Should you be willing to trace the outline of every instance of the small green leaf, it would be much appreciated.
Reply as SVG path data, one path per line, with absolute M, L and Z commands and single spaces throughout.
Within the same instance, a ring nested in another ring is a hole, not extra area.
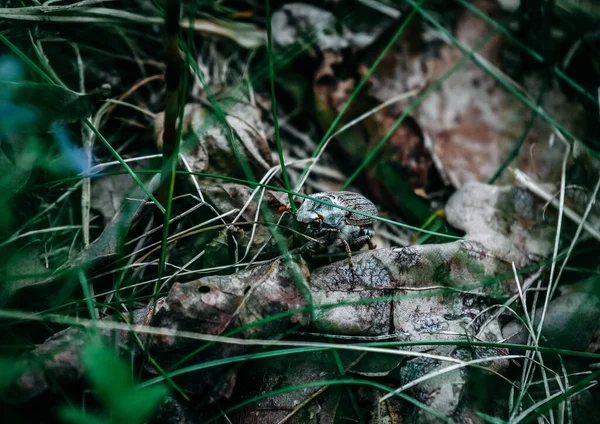
M 118 398 L 132 389 L 133 385 L 128 368 L 122 360 L 111 350 L 100 344 L 94 344 L 84 349 L 82 359 L 88 376 L 94 388 L 97 392 L 100 398 L 108 405 L 118 402 Z
M 117 400 L 111 411 L 115 417 L 114 422 L 123 423 L 141 423 L 147 420 L 161 401 L 168 393 L 168 388 L 162 384 L 157 386 L 151 386 L 145 389 L 139 390 L 131 390 Z
M 98 343 L 91 345 L 84 350 L 82 357 L 88 376 L 96 393 L 107 408 L 113 424 L 136 424 L 145 422 L 162 399 L 168 394 L 167 386 L 154 386 L 139 390 L 134 387 L 131 377 L 131 372 L 124 362 L 118 357 L 114 351 Z M 72 417 L 78 417 L 75 413 Z

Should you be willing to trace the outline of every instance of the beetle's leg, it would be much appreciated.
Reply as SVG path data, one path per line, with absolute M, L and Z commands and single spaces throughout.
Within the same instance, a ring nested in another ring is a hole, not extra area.
M 377 246 L 369 239 L 367 242 L 369 250 L 377 249 L 376 248 Z
M 340 238 L 336 239 L 334 244 L 338 246 L 343 244 L 345 248 L 347 255 L 349 266 L 352 270 L 354 267 L 351 258 L 351 250 L 350 246 L 345 239 L 338 239 Z
M 352 270 L 354 267 L 351 257 L 352 257 L 350 247 L 346 240 L 342 240 L 347 254 L 348 264 L 349 262 L 349 266 Z

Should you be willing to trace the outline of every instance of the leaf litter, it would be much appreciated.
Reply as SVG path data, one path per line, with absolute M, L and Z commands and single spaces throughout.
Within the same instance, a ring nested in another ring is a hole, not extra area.
M 532 359 L 514 360 L 522 351 L 501 343 L 532 344 L 527 317 L 537 324 L 545 316 L 540 346 L 598 353 L 597 278 L 568 273 L 542 315 L 542 301 L 558 223 L 562 222 L 561 241 L 567 248 L 583 218 L 596 228 L 600 212 L 591 195 L 599 170 L 595 155 L 577 141 L 567 164 L 564 203 L 573 212 L 565 223 L 558 209 L 526 187 L 519 186 L 509 169 L 499 173 L 494 185 L 489 184 L 522 137 L 523 144 L 508 165 L 528 174 L 536 188 L 558 197 L 565 144 L 539 112 L 548 115 L 581 140 L 591 133 L 584 102 L 536 69 L 512 76 L 504 60 L 513 47 L 487 22 L 466 9 L 455 10 L 450 33 L 493 68 L 506 71 L 495 76 L 463 54 L 447 36 L 418 13 L 389 50 L 385 46 L 401 20 L 387 16 L 367 30 L 351 14 L 298 2 L 276 7 L 272 20 L 276 55 L 300 47 L 290 66 L 276 70 L 283 100 L 278 101 L 286 160 L 301 161 L 311 157 L 320 137 L 343 110 L 341 125 L 357 120 L 348 130 L 335 137 L 319 159 L 299 193 L 345 189 L 360 191 L 380 207 L 384 218 L 419 226 L 435 221 L 434 230 L 462 238 L 451 242 L 437 234 L 410 246 L 386 221 L 376 224 L 378 250 L 354 252 L 350 268 L 342 250 L 312 255 L 287 255 L 280 251 L 282 239 L 290 250 L 307 242 L 304 229 L 286 212 L 289 200 L 277 171 L 271 107 L 259 75 L 242 98 L 236 89 L 217 99 L 226 116 L 226 124 L 216 119 L 210 97 L 196 85 L 185 110 L 171 233 L 167 246 L 167 280 L 156 282 L 156 253 L 147 249 L 161 237 L 147 195 L 126 176 L 102 176 L 92 181 L 92 207 L 97 227 L 87 250 L 74 236 L 46 235 L 37 216 L 11 217 L 24 227 L 4 240 L 15 252 L 2 262 L 3 305 L 23 307 L 23 293 L 47 288 L 85 270 L 96 294 L 86 301 L 111 303 L 101 314 L 104 341 L 131 357 L 144 382 L 181 369 L 185 371 L 169 379 L 176 390 L 160 407 L 156 417 L 192 422 L 211 419 L 224 410 L 238 423 L 262 417 L 269 422 L 337 422 L 347 416 L 417 423 L 439 422 L 441 416 L 460 422 L 480 422 L 481 413 L 501 417 L 513 412 L 508 397 L 492 400 L 486 390 L 474 391 L 476 385 L 510 381 L 513 371 Z M 19 359 L 25 370 L 5 391 L 13 404 L 27 406 L 85 384 L 85 345 L 91 340 L 89 331 L 74 327 L 55 333 Z M 246 79 L 254 58 L 243 64 L 241 49 L 261 46 L 261 28 L 215 18 L 198 58 L 218 90 Z M 131 102 L 156 113 L 153 121 L 132 108 L 104 120 L 106 133 L 135 135 L 118 146 L 121 154 L 131 158 L 160 152 L 164 117 L 160 97 L 138 86 Z M 20 92 L 46 92 L 15 97 L 35 100 L 39 124 L 10 130 L 22 138 L 34 129 L 41 139 L 53 120 L 70 130 L 96 110 L 87 96 L 47 84 L 11 83 Z M 2 149 L 4 199 L 21 201 L 26 187 L 43 181 L 21 149 Z M 320 349 L 260 359 L 272 348 L 243 343 L 255 340 L 311 343 Z M 588 363 L 568 357 L 559 368 L 550 354 L 546 366 L 559 374 L 589 372 Z M 586 250 L 597 248 L 588 231 L 581 232 L 581 248 L 567 258 L 574 267 L 585 267 Z M 479 0 L 472 4 L 498 23 L 508 15 L 495 1 Z M 107 329 L 114 320 L 169 331 L 163 334 Z M 41 199 L 60 221 L 58 203 L 74 207 L 71 193 Z M 385 352 L 360 351 L 360 342 L 397 342 Z M 185 334 L 236 337 L 237 343 L 200 342 Z M 176 393 L 185 393 L 211 407 L 199 414 Z M 41 247 L 55 249 L 53 267 L 43 268 Z M 512 91 L 541 100 L 536 114 Z M 16 249 L 26 228 L 41 239 Z M 377 384 L 404 391 L 411 399 L 390 397 Z M 370 164 L 363 161 L 385 136 L 387 140 Z M 151 194 L 157 190 L 158 176 L 143 178 Z M 362 386 L 336 386 L 336 378 L 361 381 Z M 345 109 L 361 78 L 368 78 L 365 86 Z M 258 188 L 243 178 L 259 180 L 279 190 Z M 325 349 L 323 339 L 354 349 Z M 293 66 L 309 68 L 300 84 Z M 236 162 L 240 156 L 250 166 L 250 178 Z M 226 362 L 242 355 L 257 356 L 245 363 Z M 354 13 L 382 13 L 362 4 Z M 214 365 L 195 372 L 185 366 L 205 363 Z M 384 50 L 380 65 L 371 73 L 373 59 Z M 251 36 L 243 42 L 231 42 L 247 29 Z M 291 168 L 292 187 L 303 174 Z M 95 148 L 98 164 L 109 157 Z M 365 166 L 345 183 L 333 176 L 348 176 Z M 414 242 L 423 233 L 406 229 Z M 284 236 L 278 241 L 271 232 L 274 227 Z M 43 269 L 52 275 L 33 278 Z M 443 221 L 433 212 L 443 207 Z M 158 293 L 144 279 L 165 290 Z M 235 407 L 255 398 L 250 407 Z M 447 19 L 440 6 L 438 20 Z M 225 53 L 238 58 L 227 63 Z M 90 59 L 90 70 L 100 65 Z M 213 179 L 211 174 L 234 180 Z

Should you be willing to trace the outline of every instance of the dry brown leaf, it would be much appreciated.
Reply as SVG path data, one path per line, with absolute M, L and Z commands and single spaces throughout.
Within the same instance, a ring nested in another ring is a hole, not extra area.
M 479 183 L 469 183 L 464 185 L 449 199 L 445 211 L 446 218 L 451 225 L 466 232 L 465 239 L 482 245 L 492 256 L 508 263 L 514 262 L 520 268 L 545 258 L 552 250 L 555 231 L 553 223 L 549 221 L 551 211 L 544 213 L 545 203 L 526 189 L 513 186 L 495 186 Z
M 241 166 L 237 165 L 238 161 L 228 136 L 228 132 L 203 105 L 196 103 L 189 103 L 185 105 L 182 138 L 182 142 L 180 154 L 184 157 L 192 172 L 204 172 L 222 175 L 244 177 Z M 232 130 L 237 146 L 243 156 L 240 160 L 247 161 L 260 176 L 272 166 L 272 155 L 266 137 L 266 133 L 259 109 L 248 103 L 238 101 L 227 107 L 227 121 Z M 158 147 L 162 148 L 162 136 L 164 124 L 164 111 L 156 115 L 154 126 L 154 135 Z

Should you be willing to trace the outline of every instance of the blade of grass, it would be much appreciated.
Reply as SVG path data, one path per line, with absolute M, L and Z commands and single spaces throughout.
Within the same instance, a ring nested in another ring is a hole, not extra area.
M 554 394 L 549 398 L 543 400 L 533 405 L 529 408 L 525 410 L 512 421 L 511 422 L 515 424 L 522 423 L 526 424 L 535 421 L 546 412 L 551 410 L 556 405 L 562 402 L 572 396 L 597 384 L 594 380 L 600 376 L 600 370 L 579 381 L 564 392 L 558 392 Z
M 382 384 L 368 380 L 352 379 L 342 379 L 338 380 L 329 380 L 318 382 L 313 382 L 284 388 L 255 396 L 237 404 L 233 407 L 229 408 L 218 415 L 206 421 L 207 424 L 218 420 L 222 417 L 234 411 L 263 399 L 291 392 L 315 387 L 341 385 L 354 385 L 365 386 L 375 388 L 387 392 L 391 392 L 390 388 Z M 447 423 L 454 423 L 453 420 L 434 410 L 430 407 L 402 393 L 398 393 L 396 396 L 432 415 L 441 421 Z
M 183 117 L 187 92 L 187 56 L 182 80 L 182 66 L 178 44 L 179 34 L 179 17 L 181 9 L 180 1 L 169 1 L 166 19 L 166 60 L 167 64 L 165 73 L 166 97 L 163 139 L 163 162 L 161 175 L 160 196 L 166 205 L 166 209 L 163 219 L 163 229 L 157 281 L 154 288 L 155 299 L 157 299 L 158 287 L 158 282 L 162 280 L 168 248 L 167 247 L 171 217 L 173 196 L 175 188 L 176 174 L 183 123 Z
M 132 177 L 134 180 L 155 204 L 160 211 L 164 213 L 165 209 L 160 204 L 148 189 L 123 159 L 88 119 L 83 121 L 94 133 L 111 153 Z M 47 82 L 55 85 L 55 82 L 48 76 L 33 62 L 5 37 L 0 32 L 0 40 L 12 51 L 20 58 L 34 71 L 39 75 Z
M 375 60 L 373 64 L 368 70 L 364 76 L 360 81 L 340 110 L 340 111 L 331 124 L 329 128 L 320 141 L 312 155 L 312 158 L 317 157 L 340 122 L 343 116 L 354 100 L 362 88 L 369 80 L 371 76 L 393 46 L 416 14 L 424 0 L 422 0 L 415 6 L 411 12 L 403 21 L 394 35 L 382 51 Z M 304 181 L 307 173 L 309 172 L 309 166 L 308 165 L 301 175 L 299 181 Z M 297 192 L 301 187 L 296 187 Z
M 423 18 L 434 26 L 456 47 L 476 64 L 493 78 L 509 92 L 515 96 L 520 102 L 534 111 L 555 130 L 560 132 L 565 137 L 585 145 L 583 141 L 569 131 L 562 125 L 545 112 L 541 107 L 537 107 L 533 101 L 526 95 L 516 88 L 514 83 L 505 76 L 499 75 L 491 64 L 476 53 L 477 48 L 471 49 L 465 46 L 435 19 L 433 16 L 423 9 L 419 11 Z M 414 0 L 404 0 L 408 3 L 414 5 Z
M 512 35 L 510 31 L 491 18 L 480 9 L 464 0 L 456 0 L 467 9 L 472 12 L 498 31 L 503 34 L 516 45 L 523 50 L 540 63 L 545 63 L 545 58 L 544 57 L 523 43 L 517 38 Z M 599 100 L 591 93 L 587 91 L 580 85 L 566 75 L 558 66 L 554 66 L 551 71 L 577 91 L 597 105 Z
M 136 174 L 123 159 L 104 137 L 89 120 L 85 119 L 84 122 L 92 131 L 110 152 L 119 162 L 126 171 L 133 179 L 155 205 L 161 213 L 165 213 L 165 209 L 156 198 L 148 189 L 144 183 L 139 179 Z
M 493 184 L 497 179 L 517 156 L 526 139 L 526 138 L 534 123 L 537 116 L 536 112 L 532 110 L 529 119 L 524 128 L 519 139 L 515 144 L 504 161 L 489 179 L 487 184 Z M 543 84 L 538 94 L 536 101 L 538 108 L 541 104 L 549 82 L 548 78 L 544 78 Z
M 270 0 L 266 0 L 265 6 L 266 10 L 267 47 L 267 51 L 269 63 L 269 74 L 272 106 L 271 106 L 273 118 L 275 139 L 279 158 L 280 164 L 285 186 L 287 190 L 291 190 L 289 178 L 284 159 L 280 136 L 277 109 L 277 104 L 275 90 L 275 75 L 273 55 L 272 37 Z M 296 212 L 296 208 L 294 203 L 292 194 L 288 193 L 291 211 L 294 215 Z
M 81 285 L 82 291 L 86 300 L 86 304 L 91 318 L 93 321 L 97 321 L 99 319 L 98 310 L 93 306 L 92 301 L 93 285 L 89 282 L 88 282 L 83 271 L 78 269 L 77 275 Z
M 451 68 L 444 74 L 434 82 L 420 95 L 416 99 L 392 125 L 383 137 L 371 151 L 367 155 L 361 164 L 351 175 L 346 181 L 341 189 L 347 188 L 362 171 L 375 157 L 379 151 L 399 127 L 402 123 L 423 101 L 428 95 L 439 88 L 444 81 L 445 81 L 469 61 L 470 55 L 463 52 L 465 55 Z M 488 35 L 478 42 L 472 50 L 473 53 L 481 48 L 491 39 L 497 35 L 497 31 L 491 31 Z M 404 0 L 409 2 L 414 8 L 418 5 L 410 0 Z M 416 9 L 420 14 L 424 14 L 423 9 Z

